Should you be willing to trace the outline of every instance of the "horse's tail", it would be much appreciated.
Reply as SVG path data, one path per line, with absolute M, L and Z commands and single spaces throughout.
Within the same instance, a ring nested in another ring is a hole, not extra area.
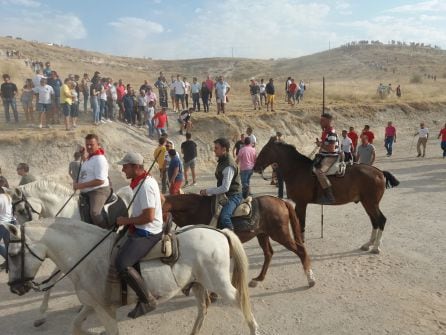
M 301 228 L 300 221 L 297 216 L 292 204 L 287 201 L 284 201 L 285 204 L 288 210 L 290 222 L 291 229 L 293 233 L 295 241 L 300 243 L 304 242 L 302 240 L 302 233 Z
M 231 255 L 232 255 L 234 263 L 232 278 L 232 285 L 236 288 L 237 292 L 237 298 L 242 312 L 246 321 L 250 323 L 253 322 L 253 318 L 250 299 L 249 295 L 248 284 L 248 270 L 249 266 L 248 259 L 245 252 L 241 242 L 239 238 L 230 230 L 224 228 L 223 232 L 228 239 L 230 246 Z
M 384 177 L 385 175 L 386 183 L 386 188 L 390 188 L 398 186 L 400 183 L 396 178 L 396 177 L 389 172 L 387 171 L 383 171 Z

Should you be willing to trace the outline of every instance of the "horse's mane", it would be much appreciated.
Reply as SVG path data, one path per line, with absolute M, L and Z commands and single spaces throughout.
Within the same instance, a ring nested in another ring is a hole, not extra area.
M 59 195 L 68 196 L 72 194 L 73 190 L 63 185 L 57 183 L 53 181 L 49 180 L 42 179 L 31 183 L 20 186 L 20 187 L 23 191 L 27 193 L 31 193 L 34 191 L 44 190 L 48 193 L 51 193 Z
M 58 230 L 62 230 L 69 234 L 73 232 L 73 230 L 77 230 L 80 228 L 87 234 L 102 232 L 100 231 L 107 232 L 103 229 L 98 227 L 98 226 L 86 223 L 79 220 L 68 218 L 58 217 L 56 218 L 44 218 L 25 223 L 26 226 L 33 227 L 51 228 L 53 226 L 57 225 Z
M 287 151 L 287 156 L 291 159 L 296 160 L 300 162 L 307 163 L 312 163 L 312 160 L 306 156 L 301 154 L 294 145 L 282 142 L 274 142 L 274 144 L 275 144 Z

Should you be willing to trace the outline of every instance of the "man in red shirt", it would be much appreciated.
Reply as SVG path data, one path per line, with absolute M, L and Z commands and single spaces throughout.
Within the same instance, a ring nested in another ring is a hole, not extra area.
M 162 107 L 161 111 L 157 112 L 154 117 L 153 119 L 155 123 L 155 127 L 159 137 L 163 136 L 162 135 L 167 133 L 168 121 L 168 119 L 165 107 Z
M 295 100 L 297 91 L 297 85 L 294 80 L 295 79 L 291 79 L 291 83 L 288 88 L 289 96 L 290 96 L 289 103 L 289 104 L 293 105 L 295 104 Z
M 123 120 L 124 108 L 123 102 L 123 98 L 126 94 L 126 90 L 125 86 L 122 81 L 122 79 L 119 79 L 118 84 L 116 88 L 117 96 L 117 103 L 119 107 L 119 120 Z
M 386 128 L 385 127 L 385 132 L 384 145 L 387 151 L 387 157 L 389 157 L 392 155 L 392 151 L 393 143 L 396 143 L 396 128 L 393 126 L 391 121 L 389 121 Z
M 441 135 L 441 147 L 443 151 L 443 160 L 446 156 L 446 122 L 444 126 L 440 131 L 438 137 L 439 139 Z
M 365 135 L 368 137 L 370 145 L 371 144 L 373 144 L 373 141 L 375 137 L 373 132 L 371 130 L 370 132 L 370 127 L 369 125 L 365 125 L 363 130 L 360 136 Z
M 349 133 L 348 131 L 347 135 L 352 141 L 352 152 L 355 152 L 358 142 L 358 135 L 354 129 L 354 127 L 349 127 Z

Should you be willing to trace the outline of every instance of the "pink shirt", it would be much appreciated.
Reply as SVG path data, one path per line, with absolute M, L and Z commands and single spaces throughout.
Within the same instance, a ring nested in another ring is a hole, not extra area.
M 249 144 L 250 145 L 246 145 L 240 149 L 237 158 L 240 165 L 240 170 L 243 171 L 248 170 L 252 170 L 255 164 L 256 158 L 256 151 L 254 147 L 253 147 Z
M 392 126 L 387 126 L 385 129 L 385 136 L 388 137 L 395 137 L 396 133 L 396 128 Z
M 212 91 L 214 87 L 214 81 L 211 79 L 207 79 L 206 81 L 206 85 L 208 89 Z

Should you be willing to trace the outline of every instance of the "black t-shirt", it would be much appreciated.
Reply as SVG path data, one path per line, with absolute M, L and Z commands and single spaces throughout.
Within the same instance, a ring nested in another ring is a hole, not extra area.
M 9 99 L 14 97 L 14 92 L 18 92 L 17 87 L 14 83 L 8 82 L 10 83 L 2 83 L 1 86 L 1 94 L 2 98 L 6 98 Z
M 187 140 L 181 144 L 181 148 L 183 152 L 184 156 L 184 161 L 187 162 L 188 162 L 197 157 L 197 146 L 195 142 L 191 140 Z
M 234 148 L 235 146 L 236 156 L 237 156 L 239 152 L 240 149 L 244 146 L 244 142 L 240 140 L 236 142 Z
M 275 93 L 275 89 L 273 84 L 271 83 L 267 83 L 269 84 L 266 84 L 265 90 L 267 94 L 274 95 Z

